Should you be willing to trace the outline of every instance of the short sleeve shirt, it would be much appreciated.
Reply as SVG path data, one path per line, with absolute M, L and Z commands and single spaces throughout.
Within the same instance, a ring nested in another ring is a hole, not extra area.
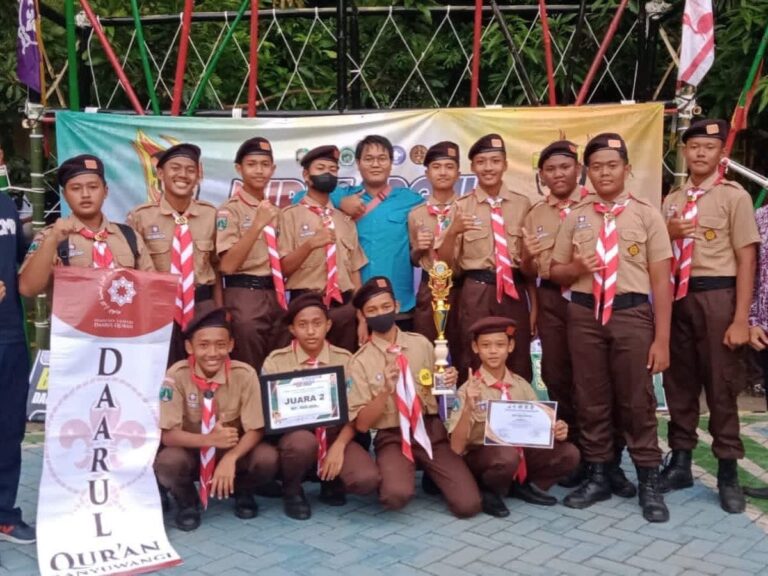
M 342 366 L 347 374 L 348 364 L 353 355 L 349 351 L 332 345 L 327 341 L 317 358 L 311 358 L 299 344 L 293 344 L 273 351 L 266 359 L 262 368 L 262 374 L 271 374 L 311 369 L 316 361 L 319 366 Z
M 216 221 L 216 251 L 220 255 L 229 250 L 240 241 L 253 224 L 260 202 L 255 198 L 247 197 L 246 191 L 231 198 L 218 209 Z M 271 272 L 267 243 L 263 231 L 251 246 L 243 262 L 235 273 L 258 276 L 270 276 Z
M 0 301 L 0 344 L 16 344 L 25 342 L 22 310 L 20 296 L 18 291 L 17 270 L 24 258 L 25 250 L 22 227 L 16 206 L 11 198 L 0 192 L 0 259 L 0 280 L 5 284 L 6 294 L 4 299 Z
M 408 231 L 411 250 L 415 249 L 418 233 L 423 228 L 433 233 L 435 240 L 445 231 L 450 224 L 452 216 L 454 212 L 452 208 L 455 202 L 455 197 L 446 203 L 442 204 L 437 203 L 431 195 L 424 204 L 419 205 L 411 210 L 408 216 Z M 420 259 L 419 264 L 423 270 L 429 270 L 434 263 L 435 257 L 434 247 L 433 249 L 426 251 Z M 446 210 L 446 215 L 430 212 L 433 208 L 441 211 Z

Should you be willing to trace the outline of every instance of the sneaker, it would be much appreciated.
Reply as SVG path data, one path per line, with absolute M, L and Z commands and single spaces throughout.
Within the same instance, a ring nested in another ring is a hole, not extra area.
M 22 521 L 16 524 L 0 524 L 0 540 L 7 541 L 18 544 L 31 544 L 36 542 L 36 532 L 34 528 Z

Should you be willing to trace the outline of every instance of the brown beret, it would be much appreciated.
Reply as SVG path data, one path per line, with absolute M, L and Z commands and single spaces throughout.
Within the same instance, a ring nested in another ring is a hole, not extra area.
M 104 180 L 104 169 L 103 162 L 97 157 L 93 155 L 85 154 L 70 158 L 60 164 L 57 170 L 57 179 L 60 187 L 64 187 L 67 182 L 73 178 L 82 174 L 96 174 Z
M 324 302 L 323 295 L 319 292 L 315 291 L 312 291 L 301 294 L 300 296 L 291 299 L 286 312 L 285 321 L 287 324 L 291 324 L 295 318 L 297 314 L 306 308 L 312 307 L 316 307 L 321 309 L 327 317 L 328 315 L 328 308 Z
M 551 143 L 542 150 L 539 156 L 538 164 L 538 168 L 541 169 L 545 161 L 551 157 L 558 155 L 570 157 L 578 161 L 578 148 L 573 142 L 566 140 L 560 140 Z
M 267 139 L 260 137 L 254 137 L 243 142 L 236 153 L 235 163 L 240 164 L 246 156 L 253 155 L 263 155 L 268 156 L 271 160 L 273 157 L 272 146 Z
M 721 119 L 702 119 L 693 122 L 689 128 L 683 133 L 682 138 L 683 144 L 689 139 L 695 137 L 702 137 L 718 139 L 725 143 L 730 129 L 728 122 Z
M 423 162 L 424 166 L 428 166 L 432 162 L 440 160 L 452 160 L 459 164 L 460 151 L 459 147 L 456 143 L 449 141 L 443 141 L 431 146 L 427 151 Z
M 468 329 L 474 341 L 479 335 L 495 333 L 503 333 L 510 337 L 514 336 L 516 329 L 516 322 L 510 318 L 497 316 L 489 316 L 476 321 Z
M 314 160 L 321 159 L 329 160 L 338 164 L 340 153 L 338 148 L 334 145 L 323 145 L 310 150 L 301 158 L 301 165 L 304 169 L 308 169 L 310 165 Z
M 391 282 L 387 277 L 381 276 L 373 276 L 358 289 L 353 298 L 352 302 L 355 308 L 361 309 L 368 300 L 381 293 L 388 293 L 395 299 L 395 294 Z
M 504 141 L 500 135 L 494 133 L 485 135 L 475 142 L 469 150 L 468 156 L 471 161 L 477 154 L 489 152 L 502 152 L 506 154 L 506 150 Z
M 158 157 L 157 167 L 160 168 L 167 162 L 173 158 L 180 157 L 188 158 L 199 164 L 201 153 L 201 149 L 196 145 L 188 143 L 180 143 L 169 148 L 160 154 Z
M 626 144 L 622 137 L 618 134 L 614 133 L 601 133 L 592 138 L 587 144 L 584 151 L 584 163 L 588 164 L 591 155 L 596 152 L 606 149 L 616 150 L 624 161 L 628 163 L 628 152 Z
M 187 326 L 184 332 L 184 338 L 190 340 L 193 336 L 195 332 L 201 329 L 211 327 L 222 327 L 227 329 L 231 333 L 230 317 L 226 308 L 217 306 L 213 300 L 205 300 L 197 305 L 194 316 Z

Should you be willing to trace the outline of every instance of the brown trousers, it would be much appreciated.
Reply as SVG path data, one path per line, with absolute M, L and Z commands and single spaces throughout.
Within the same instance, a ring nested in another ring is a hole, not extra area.
M 259 373 L 265 359 L 271 351 L 287 345 L 291 337 L 283 321 L 285 312 L 279 305 L 275 291 L 271 289 L 253 289 L 237 287 L 224 288 L 223 300 L 232 317 L 232 327 L 235 343 L 232 358 L 249 364 Z
M 710 412 L 709 431 L 713 438 L 712 450 L 716 457 L 723 459 L 744 458 L 744 448 L 741 440 L 737 398 L 744 385 L 744 371 L 740 356 L 741 351 L 732 351 L 723 344 L 724 335 L 733 318 L 735 307 L 735 288 L 688 293 L 687 297 L 673 304 L 670 351 L 672 360 L 670 367 L 664 374 L 664 386 L 671 418 L 668 427 L 669 444 L 672 449 L 692 450 L 696 447 L 701 392 L 703 387 Z
M 478 368 L 480 364 L 479 359 L 472 352 L 472 338 L 468 328 L 477 320 L 491 316 L 501 316 L 513 319 L 518 325 L 514 336 L 515 348 L 507 360 L 508 368 L 528 381 L 532 380 L 532 367 L 530 355 L 530 316 L 524 284 L 515 285 L 521 299 L 515 300 L 504 294 L 500 303 L 496 300 L 496 285 L 484 284 L 473 279 L 465 278 L 459 298 L 459 322 L 462 341 L 462 358 L 458 369 L 463 375 L 468 367 Z
M 548 288 L 539 288 L 537 292 L 538 298 L 538 311 L 537 328 L 542 348 L 541 376 L 546 386 L 551 400 L 558 402 L 557 412 L 558 418 L 565 421 L 569 428 L 568 440 L 578 445 L 578 425 L 574 403 L 573 374 L 568 344 L 567 325 L 567 315 L 568 303 L 559 290 Z
M 508 494 L 519 466 L 519 453 L 517 448 L 493 446 L 479 446 L 468 451 L 464 457 L 465 461 L 481 487 L 501 496 Z M 547 490 L 558 481 L 569 475 L 576 467 L 580 460 L 580 454 L 575 445 L 569 442 L 555 442 L 553 449 L 524 449 L 527 472 L 527 480 L 543 490 Z
M 284 496 L 294 496 L 300 494 L 302 489 L 301 484 L 308 474 L 317 463 L 318 442 L 313 431 L 309 430 L 297 430 L 276 436 L 269 436 L 256 447 L 263 454 L 256 454 L 256 459 L 266 459 L 277 462 L 279 476 L 282 481 Z
M 616 457 L 615 428 L 622 433 L 633 461 L 637 466 L 651 467 L 660 465 L 661 457 L 657 436 L 656 402 L 651 375 L 647 369 L 648 352 L 654 336 L 653 318 L 650 303 L 623 310 L 614 310 L 610 322 L 604 327 L 596 320 L 592 309 L 571 302 L 568 306 L 567 332 L 573 367 L 575 396 L 580 433 L 580 447 L 584 460 L 591 463 L 608 463 Z
M 391 510 L 401 509 L 411 500 L 415 493 L 415 471 L 417 465 L 426 472 L 440 489 L 451 513 L 460 518 L 472 517 L 481 511 L 481 497 L 475 480 L 461 457 L 451 450 L 445 426 L 437 416 L 425 416 L 425 424 L 432 446 L 432 460 L 421 446 L 415 442 L 411 443 L 415 463 L 411 462 L 402 454 L 400 428 L 391 428 L 379 430 L 374 440 L 374 447 L 378 466 L 381 476 L 381 483 L 379 491 L 379 500 L 384 507 Z
M 344 461 L 338 478 L 342 483 L 347 493 L 362 495 L 370 494 L 378 489 L 381 479 L 378 468 L 370 454 L 357 440 L 353 439 L 346 445 L 344 453 Z M 329 449 L 337 438 L 342 427 L 338 426 L 327 429 L 327 442 Z
M 413 312 L 413 331 L 425 336 L 431 343 L 437 338 L 437 331 L 435 326 L 432 305 L 432 295 L 427 282 L 421 282 L 416 295 L 416 306 Z M 449 293 L 448 303 L 450 307 L 446 325 L 445 334 L 448 344 L 452 365 L 456 366 L 456 362 L 460 359 L 462 342 L 459 327 L 459 311 L 458 307 L 460 287 L 454 286 Z M 427 275 L 427 271 L 422 271 L 422 275 Z
M 332 321 L 332 326 L 327 335 L 327 340 L 332 344 L 354 353 L 358 348 L 357 321 L 356 310 L 351 303 L 340 305 L 332 303 L 329 313 L 329 317 Z

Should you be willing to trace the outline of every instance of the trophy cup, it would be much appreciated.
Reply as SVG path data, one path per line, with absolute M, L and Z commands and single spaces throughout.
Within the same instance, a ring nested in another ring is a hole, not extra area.
M 437 338 L 434 342 L 435 350 L 435 365 L 433 373 L 433 380 L 432 395 L 446 395 L 455 393 L 455 388 L 445 385 L 445 372 L 448 365 L 448 348 L 445 333 L 447 318 L 450 307 L 448 300 L 450 290 L 452 286 L 452 271 L 444 261 L 435 261 L 428 273 L 430 278 L 428 284 L 432 294 L 432 300 L 433 316 L 437 332 Z

